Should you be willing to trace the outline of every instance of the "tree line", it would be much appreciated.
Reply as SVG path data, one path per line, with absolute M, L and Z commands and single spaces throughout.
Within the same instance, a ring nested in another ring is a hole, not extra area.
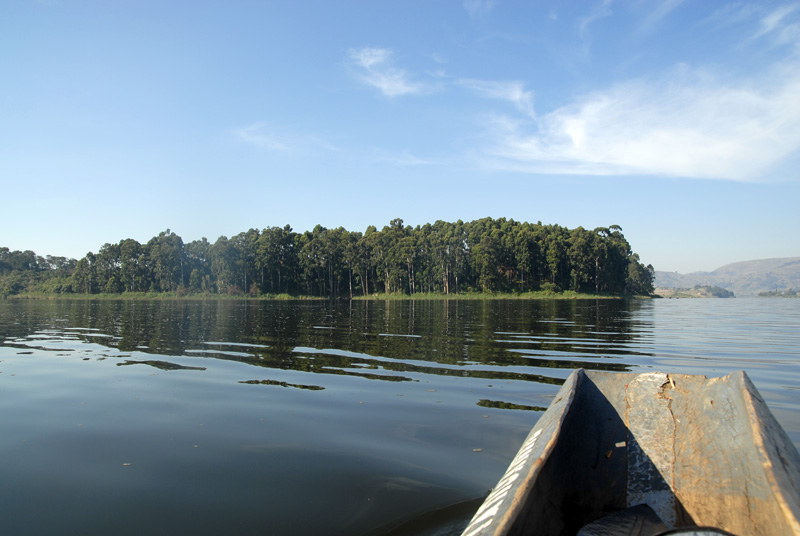
M 221 236 L 212 244 L 205 238 L 186 243 L 169 228 L 144 244 L 130 238 L 103 245 L 97 253 L 90 252 L 80 260 L 46 256 L 0 248 L 0 293 L 7 295 L 32 290 L 49 293 L 99 294 L 104 293 L 149 292 L 244 294 L 248 295 L 283 294 L 338 298 L 383 293 L 407 294 L 485 292 L 572 291 L 595 294 L 626 295 L 652 295 L 655 270 L 642 264 L 617 225 L 590 230 L 509 220 L 485 218 L 469 222 L 439 222 L 413 227 L 396 218 L 380 230 L 370 225 L 364 233 L 316 226 L 313 230 L 297 233 L 289 226 L 249 230 L 231 237 Z

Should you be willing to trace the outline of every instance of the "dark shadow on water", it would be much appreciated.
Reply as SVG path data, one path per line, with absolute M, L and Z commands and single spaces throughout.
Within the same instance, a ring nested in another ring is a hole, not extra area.
M 457 536 L 461 534 L 468 524 L 472 516 L 484 500 L 483 498 L 477 498 L 448 506 L 421 514 L 405 521 L 400 522 L 389 528 L 384 527 L 372 532 L 365 536 Z

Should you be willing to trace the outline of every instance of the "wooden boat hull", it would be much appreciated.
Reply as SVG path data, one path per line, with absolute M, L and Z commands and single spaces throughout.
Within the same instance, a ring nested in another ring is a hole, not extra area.
M 800 534 L 800 455 L 743 371 L 710 380 L 703 376 L 655 373 L 635 374 L 580 370 L 572 373 L 531 432 L 507 470 L 463 532 L 463 536 L 528 534 L 547 535 L 576 534 L 583 526 L 634 505 L 647 504 L 669 528 L 703 525 L 720 528 L 740 536 Z

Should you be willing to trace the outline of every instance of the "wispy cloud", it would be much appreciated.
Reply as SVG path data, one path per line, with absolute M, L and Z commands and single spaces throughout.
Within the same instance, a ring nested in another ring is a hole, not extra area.
M 745 83 L 734 86 L 719 83 L 704 73 L 692 72 L 685 68 L 663 79 L 630 81 L 585 96 L 540 118 L 535 125 L 500 117 L 493 127 L 496 143 L 488 152 L 492 165 L 535 173 L 605 175 L 633 174 L 727 179 L 745 181 L 758 180 L 767 170 L 800 147 L 800 70 L 796 64 L 773 70 L 767 85 L 760 79 L 758 89 Z
M 288 129 L 279 127 L 266 122 L 256 122 L 256 123 L 232 130 L 234 135 L 240 142 L 269 151 L 283 153 L 292 153 L 316 149 L 322 149 L 328 151 L 338 152 L 340 148 L 316 136 L 298 134 Z
M 800 4 L 779 6 L 761 18 L 759 28 L 752 38 L 757 39 L 769 35 L 778 44 L 790 44 L 797 47 L 800 46 L 800 25 L 797 20 L 797 17 L 791 17 L 796 13 L 800 12 Z
M 610 8 L 611 4 L 611 0 L 603 0 L 601 4 L 595 8 L 585 16 L 579 19 L 578 24 L 578 28 L 579 34 L 582 39 L 588 39 L 588 35 L 590 26 L 599 20 L 611 16 L 612 12 Z
M 659 2 L 654 2 L 645 4 L 652 8 L 648 15 L 644 19 L 638 28 L 638 33 L 648 33 L 660 21 L 666 17 L 681 5 L 686 0 L 662 0 Z
M 495 1 L 493 0 L 464 0 L 462 4 L 464 8 L 468 13 L 471 19 L 489 12 L 494 7 Z
M 792 155 L 800 154 L 800 25 L 800 3 L 768 9 L 745 6 L 717 13 L 708 22 L 737 25 L 738 36 L 749 36 L 750 44 L 766 39 L 770 45 L 794 43 L 795 48 L 748 79 L 731 79 L 732 73 L 720 74 L 681 64 L 670 71 L 621 82 L 578 96 L 545 114 L 534 108 L 534 92 L 521 80 L 488 80 L 464 77 L 449 77 L 442 72 L 436 81 L 439 90 L 460 88 L 480 97 L 510 103 L 514 108 L 488 122 L 482 117 L 485 137 L 480 148 L 474 151 L 490 167 L 536 174 L 608 175 L 641 175 L 748 181 L 760 181 Z M 430 92 L 432 86 L 425 86 L 403 70 L 393 66 L 391 49 L 364 48 L 350 51 L 351 62 L 361 70 L 362 81 L 390 96 Z M 588 49 L 591 41 L 591 26 L 611 14 L 611 0 L 604 0 L 578 22 L 577 29 Z M 684 0 L 662 0 L 652 8 L 642 24 L 652 26 L 675 11 Z M 396 163 L 426 164 L 431 162 L 411 157 Z M 744 24 L 752 31 L 741 30 Z
M 421 82 L 415 82 L 405 70 L 394 67 L 391 60 L 392 50 L 381 48 L 365 47 L 358 49 L 353 49 L 349 51 L 350 60 L 359 70 L 358 76 L 363 83 L 378 89 L 385 95 L 391 97 L 413 94 L 427 93 L 432 89 Z
M 533 103 L 533 93 L 525 88 L 524 83 L 519 81 L 491 81 L 471 79 L 458 79 L 457 84 L 478 94 L 487 98 L 503 100 L 510 102 L 521 112 L 526 116 L 534 118 L 535 114 Z
M 267 122 L 258 122 L 236 129 L 231 132 L 240 142 L 266 152 L 279 154 L 291 157 L 305 157 L 315 154 L 325 154 L 326 158 L 332 153 L 337 153 L 341 158 L 356 160 L 360 162 L 366 161 L 381 165 L 390 165 L 400 167 L 413 167 L 435 165 L 437 161 L 427 158 L 420 157 L 406 150 L 392 151 L 381 148 L 351 146 L 342 148 L 316 136 L 298 134 L 286 128 L 281 128 Z
M 433 165 L 437 163 L 435 160 L 419 157 L 407 151 L 403 151 L 399 153 L 394 154 L 381 150 L 376 150 L 371 157 L 374 162 L 386 163 L 401 167 L 407 167 L 426 166 Z
M 741 46 L 750 46 L 760 41 L 771 46 L 781 46 L 788 45 L 796 50 L 800 47 L 800 4 L 796 3 L 777 6 L 769 9 L 764 5 L 756 3 L 733 3 L 717 9 L 704 22 L 717 30 L 738 26 L 742 35 L 746 36 Z M 745 30 L 755 25 L 755 29 Z
M 244 143 L 272 151 L 286 152 L 294 149 L 294 145 L 285 134 L 283 135 L 273 131 L 265 122 L 261 122 L 239 128 L 234 130 L 235 136 Z

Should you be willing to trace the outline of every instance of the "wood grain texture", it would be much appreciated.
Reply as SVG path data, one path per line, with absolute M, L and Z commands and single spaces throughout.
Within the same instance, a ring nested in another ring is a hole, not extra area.
M 582 527 L 602 519 L 627 519 L 614 513 L 646 503 L 667 527 L 713 526 L 740 536 L 781 536 L 800 533 L 800 455 L 743 371 L 721 378 L 657 373 L 637 374 L 577 370 L 569 377 L 547 411 L 538 422 L 495 490 L 491 493 L 464 533 L 468 536 L 530 534 L 559 536 L 576 534 Z

